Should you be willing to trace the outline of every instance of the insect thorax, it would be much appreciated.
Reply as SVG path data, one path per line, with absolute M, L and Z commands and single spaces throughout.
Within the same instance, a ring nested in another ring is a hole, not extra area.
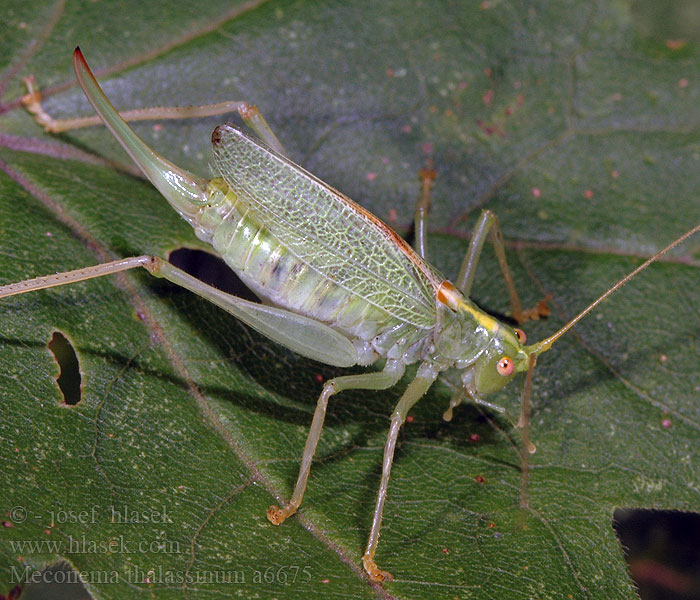
M 483 324 L 478 322 L 473 313 L 461 308 L 454 310 L 439 302 L 437 302 L 437 322 L 433 336 L 433 344 L 434 348 L 430 358 L 437 363 L 449 367 L 464 368 L 476 361 L 492 341 L 493 336 L 491 331 Z M 465 299 L 472 310 L 479 310 L 469 300 Z

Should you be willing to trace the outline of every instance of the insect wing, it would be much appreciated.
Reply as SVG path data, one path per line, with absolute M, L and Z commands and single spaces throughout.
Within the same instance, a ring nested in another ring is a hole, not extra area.
M 228 185 L 258 217 L 273 235 L 299 259 L 324 276 L 370 303 L 382 308 L 395 317 L 420 328 L 429 328 L 435 325 L 435 309 L 434 289 L 443 278 L 414 253 L 410 247 L 390 229 L 367 211 L 284 157 L 231 125 L 218 127 L 213 138 L 216 167 Z

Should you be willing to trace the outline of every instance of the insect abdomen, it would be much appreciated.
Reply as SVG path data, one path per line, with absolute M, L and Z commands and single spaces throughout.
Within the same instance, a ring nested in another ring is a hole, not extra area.
M 388 334 L 402 323 L 382 308 L 343 288 L 330 278 L 319 273 L 294 254 L 272 234 L 248 205 L 230 191 L 202 210 L 195 228 L 198 237 L 210 243 L 228 265 L 254 293 L 267 302 L 324 322 L 346 334 L 349 338 L 374 343 L 375 348 L 381 356 L 398 341 L 414 343 L 415 331 L 410 340 Z M 373 341 L 380 336 L 379 344 Z

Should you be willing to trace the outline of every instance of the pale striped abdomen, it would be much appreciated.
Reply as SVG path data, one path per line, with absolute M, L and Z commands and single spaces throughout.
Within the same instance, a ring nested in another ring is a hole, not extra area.
M 214 195 L 210 206 L 202 209 L 195 230 L 199 238 L 208 242 L 249 288 L 265 302 L 322 321 L 357 342 L 361 364 L 370 364 L 379 356 L 402 357 L 409 362 L 418 359 L 428 331 L 393 316 L 385 309 L 340 286 L 327 275 L 322 275 L 309 264 L 309 260 L 295 255 L 269 231 L 252 208 L 229 191 Z M 228 189 L 222 180 L 214 180 L 216 187 Z

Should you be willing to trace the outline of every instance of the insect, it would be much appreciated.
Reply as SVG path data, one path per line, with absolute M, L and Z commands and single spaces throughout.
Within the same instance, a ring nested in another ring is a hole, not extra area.
M 391 574 L 378 568 L 375 559 L 397 437 L 411 407 L 426 393 L 441 372 L 456 368 L 461 374 L 462 389 L 453 398 L 447 413 L 465 397 L 487 404 L 486 397 L 509 383 L 519 373 L 528 373 L 521 416 L 524 443 L 523 462 L 533 449 L 528 436 L 529 384 L 537 358 L 607 297 L 672 248 L 700 230 L 697 225 L 619 281 L 553 335 L 528 346 L 523 331 L 495 319 L 468 299 L 485 239 L 492 240 L 510 294 L 514 317 L 521 321 L 542 311 L 522 311 L 506 262 L 503 241 L 495 214 L 485 210 L 480 217 L 456 283 L 452 283 L 425 261 L 425 242 L 430 174 L 424 175 L 424 191 L 416 211 L 416 241 L 414 249 L 372 214 L 287 159 L 281 145 L 255 108 L 240 102 L 234 106 L 263 141 L 258 141 L 231 125 L 218 126 L 211 136 L 218 177 L 208 181 L 178 168 L 146 146 L 119 115 L 103 93 L 78 48 L 73 61 L 78 82 L 102 120 L 169 203 L 265 303 L 260 305 L 225 293 L 207 285 L 160 258 L 144 255 L 1 286 L 0 298 L 143 267 L 157 277 L 163 277 L 211 301 L 276 342 L 304 356 L 338 367 L 367 366 L 385 358 L 383 370 L 336 377 L 324 383 L 315 410 L 292 497 L 282 507 L 270 506 L 266 517 L 277 526 L 300 508 L 330 396 L 349 389 L 384 390 L 396 385 L 409 364 L 418 363 L 418 371 L 393 410 L 384 452 L 380 485 L 363 563 L 368 576 L 375 581 L 391 579 Z

